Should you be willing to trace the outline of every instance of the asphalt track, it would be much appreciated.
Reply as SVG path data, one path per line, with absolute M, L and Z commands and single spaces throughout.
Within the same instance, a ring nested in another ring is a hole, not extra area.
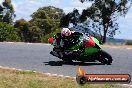
M 103 48 L 103 49 L 112 55 L 114 61 L 113 61 L 112 65 L 105 65 L 101 64 L 98 62 L 91 62 L 85 63 L 75 62 L 71 64 L 62 62 L 61 60 L 49 54 L 49 53 L 52 49 L 52 46 L 45 44 L 37 44 L 19 43 L 0 43 L 0 66 L 15 68 L 20 69 L 28 70 L 32 70 L 42 72 L 57 74 L 62 75 L 70 76 L 75 77 L 76 75 L 78 66 L 82 66 L 86 71 L 87 73 L 92 74 L 130 74 L 132 77 L 132 49 L 118 48 Z

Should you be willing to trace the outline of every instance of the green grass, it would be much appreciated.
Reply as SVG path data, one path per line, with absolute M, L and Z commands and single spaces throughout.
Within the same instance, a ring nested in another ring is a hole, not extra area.
M 0 68 L 0 88 L 124 88 L 118 85 L 108 84 L 92 84 L 80 85 L 76 83 L 76 81 L 70 78 L 60 77 L 56 77 L 45 75 L 40 73 L 36 73 L 32 71 L 20 71 L 8 69 L 4 69 Z

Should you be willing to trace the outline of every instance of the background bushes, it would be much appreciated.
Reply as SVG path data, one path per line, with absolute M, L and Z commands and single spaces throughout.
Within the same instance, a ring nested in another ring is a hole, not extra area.
M 6 41 L 13 41 L 14 43 L 14 41 L 18 42 L 21 41 L 19 33 L 19 29 L 15 28 L 11 25 L 3 22 L 0 22 L 0 40 L 1 42 Z

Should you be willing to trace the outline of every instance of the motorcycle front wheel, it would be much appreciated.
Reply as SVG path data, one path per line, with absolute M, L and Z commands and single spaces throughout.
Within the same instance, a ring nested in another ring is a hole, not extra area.
M 99 62 L 100 62 L 104 64 L 111 65 L 111 64 L 113 60 L 111 55 L 105 51 L 104 50 L 100 50 L 100 54 L 99 57 L 100 55 Z

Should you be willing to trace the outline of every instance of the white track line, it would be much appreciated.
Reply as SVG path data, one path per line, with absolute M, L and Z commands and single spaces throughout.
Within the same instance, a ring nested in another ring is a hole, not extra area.
M 50 44 L 44 43 L 32 43 L 20 42 L 3 42 L 4 43 L 11 43 L 9 44 L 17 43 L 15 44 L 19 43 L 17 44 L 22 44 L 22 43 L 30 45 L 33 44 L 42 44 L 50 46 Z M 106 47 L 107 48 L 120 48 L 118 47 Z M 128 50 L 132 49 L 132 48 L 121 48 L 124 49 L 130 49 Z M 1 43 L 2 43 L 2 42 L 1 42 Z M 104 47 L 104 48 L 105 48 L 105 47 Z
M 110 48 L 117 49 L 120 47 L 102 47 L 105 48 Z M 132 49 L 132 48 L 120 48 L 121 49 L 128 49 L 128 50 Z
M 132 48 L 125 48 L 128 49 L 132 49 Z
M 12 43 L 17 44 L 28 44 L 26 45 L 38 44 L 51 45 L 47 43 L 34 43 L 22 42 L 0 42 L 1 43 L 5 43 L 14 44 Z
M 132 85 L 126 84 L 119 84 L 125 86 L 129 88 L 132 88 Z

